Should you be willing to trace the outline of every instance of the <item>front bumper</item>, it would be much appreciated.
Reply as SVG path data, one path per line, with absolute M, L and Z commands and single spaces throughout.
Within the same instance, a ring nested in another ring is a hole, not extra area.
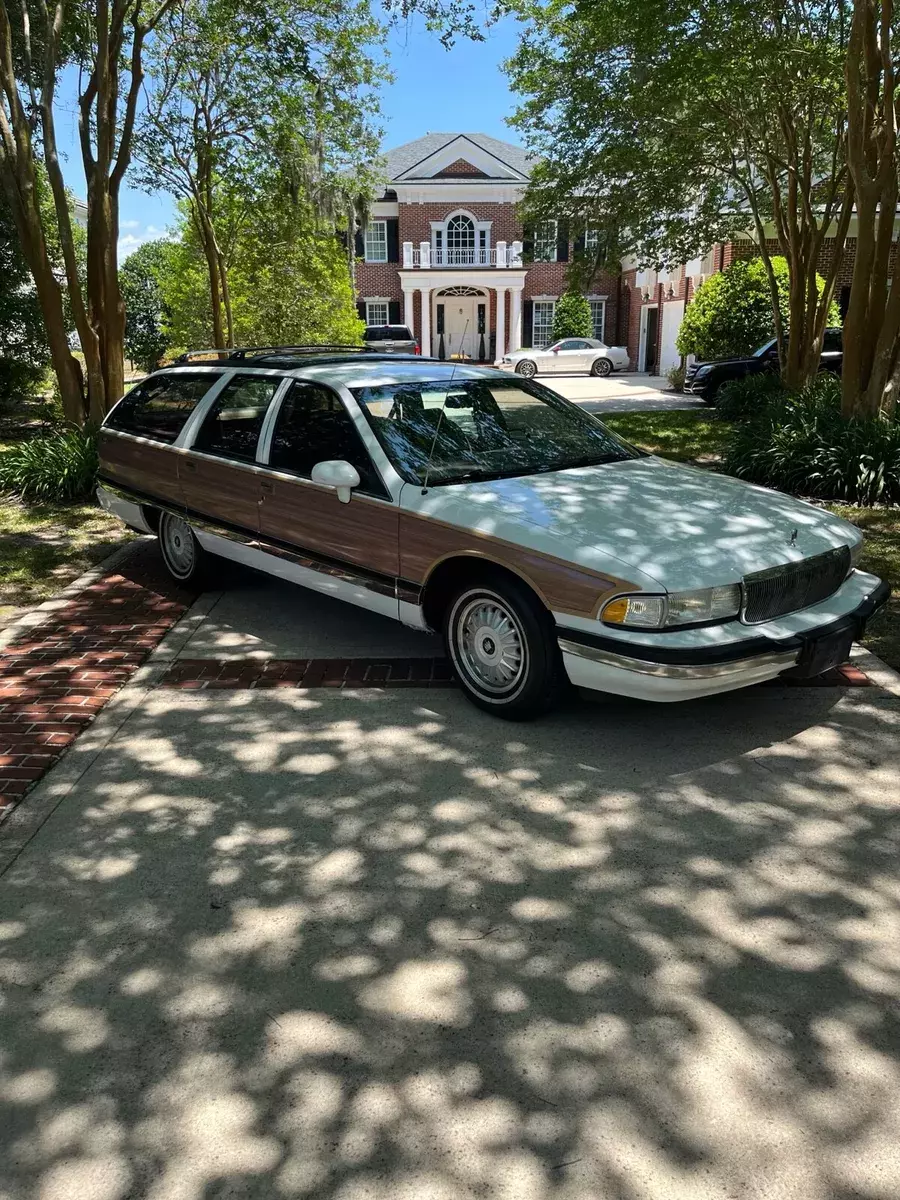
M 890 595 L 889 585 L 873 578 L 874 587 L 853 609 L 818 626 L 802 629 L 786 637 L 756 636 L 735 641 L 695 647 L 640 643 L 623 644 L 623 640 L 574 629 L 560 630 L 559 644 L 567 674 L 574 686 L 654 701 L 676 701 L 726 692 L 784 675 L 796 678 L 813 677 L 846 660 L 851 644 L 862 636 L 869 620 L 883 607 Z

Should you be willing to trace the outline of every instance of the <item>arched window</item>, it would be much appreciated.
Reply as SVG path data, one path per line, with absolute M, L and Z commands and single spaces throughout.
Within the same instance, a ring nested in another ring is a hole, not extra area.
M 471 263 L 474 259 L 475 239 L 475 228 L 474 223 L 468 216 L 458 215 L 451 218 L 447 224 L 447 235 L 448 265 L 458 265 Z

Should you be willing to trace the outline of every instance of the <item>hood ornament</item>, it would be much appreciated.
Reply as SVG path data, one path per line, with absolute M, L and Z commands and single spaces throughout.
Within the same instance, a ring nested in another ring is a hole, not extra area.
M 798 531 L 796 527 L 792 532 L 789 541 L 789 546 L 793 547 L 797 545 Z

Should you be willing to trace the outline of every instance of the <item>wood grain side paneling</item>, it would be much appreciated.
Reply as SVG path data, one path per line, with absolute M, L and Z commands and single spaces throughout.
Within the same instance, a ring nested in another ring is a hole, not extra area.
M 477 557 L 504 566 L 527 582 L 551 611 L 589 618 L 595 617 L 602 602 L 614 593 L 632 587 L 626 581 L 582 568 L 551 556 L 428 517 L 402 512 L 400 518 L 401 576 L 422 585 L 441 562 L 456 555 Z
M 341 503 L 335 492 L 303 480 L 273 474 L 259 476 L 272 491 L 263 491 L 260 507 L 260 532 L 263 538 L 270 538 L 392 578 L 399 574 L 399 511 L 395 505 L 354 494 L 349 504 Z
M 258 531 L 258 515 L 260 492 L 260 473 L 252 466 L 188 452 L 181 457 L 179 464 L 179 477 L 186 507 L 191 511 L 248 531 L 255 535 Z
M 181 453 L 167 445 L 120 436 L 110 431 L 101 430 L 99 441 L 100 472 L 121 485 L 132 488 L 136 493 L 155 497 L 179 507 L 184 504 L 178 477 L 178 464 Z

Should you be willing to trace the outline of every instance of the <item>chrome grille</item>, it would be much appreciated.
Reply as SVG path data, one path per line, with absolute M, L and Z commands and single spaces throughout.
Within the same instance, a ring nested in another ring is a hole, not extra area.
M 694 363 L 687 367 L 685 375 L 685 387 L 692 382 L 700 364 Z
M 761 623 L 811 606 L 826 599 L 838 589 L 848 573 L 851 564 L 849 547 L 841 547 L 813 557 L 746 576 L 743 580 L 744 594 L 742 621 L 752 624 Z

